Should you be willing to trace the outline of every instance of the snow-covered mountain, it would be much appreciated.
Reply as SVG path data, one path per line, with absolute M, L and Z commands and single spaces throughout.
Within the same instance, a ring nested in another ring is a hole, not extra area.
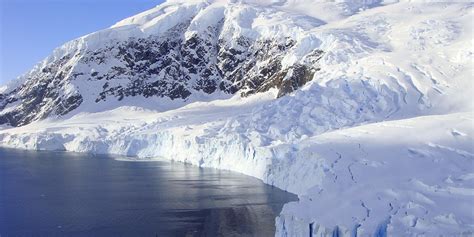
M 278 236 L 467 236 L 474 234 L 472 207 L 474 188 L 474 159 L 473 70 L 473 2 L 457 2 L 356 0 L 329 1 L 320 0 L 171 0 L 150 10 L 124 20 L 107 29 L 90 34 L 65 44 L 29 72 L 0 89 L 0 145 L 10 147 L 118 154 L 147 158 L 160 156 L 202 166 L 233 170 L 260 178 L 265 182 L 298 194 L 301 201 L 286 205 L 276 223 Z
M 278 97 L 288 94 L 310 81 L 319 69 L 317 62 L 324 53 L 317 47 L 306 31 L 322 24 L 322 21 L 301 15 L 294 15 L 263 6 L 240 3 L 229 4 L 225 1 L 208 2 L 172 1 L 133 17 L 124 20 L 108 29 L 94 33 L 72 41 L 57 49 L 53 54 L 25 76 L 22 84 L 8 87 L 1 95 L 0 108 L 4 110 L 0 117 L 0 123 L 5 123 L 15 126 L 21 126 L 40 119 L 67 115 L 74 110 L 87 111 L 92 107 L 103 106 L 110 108 L 115 106 L 125 98 L 164 98 L 187 102 L 201 100 L 193 97 L 213 98 L 215 94 L 236 94 L 247 95 L 267 91 L 272 88 L 279 88 Z M 142 105 L 141 100 L 133 105 Z

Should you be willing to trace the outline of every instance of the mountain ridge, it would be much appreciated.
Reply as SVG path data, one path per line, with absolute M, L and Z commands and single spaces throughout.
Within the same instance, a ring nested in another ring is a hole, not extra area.
M 24 77 L 29 77 L 24 83 L 14 88 L 4 90 L 1 97 L 0 106 L 3 110 L 0 116 L 0 123 L 7 123 L 14 126 L 24 125 L 36 120 L 52 116 L 63 116 L 76 109 L 83 103 L 99 103 L 115 96 L 119 102 L 125 97 L 136 96 L 148 97 L 152 96 L 186 100 L 192 94 L 199 91 L 209 95 L 219 91 L 232 95 L 239 91 L 243 95 L 264 92 L 273 87 L 280 87 L 280 97 L 293 91 L 310 81 L 318 69 L 316 61 L 320 59 L 323 51 L 313 47 L 300 55 L 301 60 L 295 59 L 287 65 L 282 64 L 288 53 L 298 42 L 293 36 L 282 35 L 277 38 L 257 34 L 270 28 L 265 25 L 263 30 L 250 28 L 246 22 L 241 22 L 243 14 L 253 14 L 253 18 L 258 18 L 257 14 L 280 14 L 264 9 L 255 9 L 239 4 L 224 7 L 218 3 L 210 4 L 197 1 L 196 4 L 184 4 L 169 10 L 169 6 L 162 6 L 158 10 L 154 9 L 151 14 L 156 17 L 143 16 L 146 22 L 139 26 L 135 22 L 130 26 L 120 24 L 75 40 L 65 44 Z M 289 26 L 283 25 L 283 30 L 288 32 Z M 280 27 L 275 22 L 270 27 Z

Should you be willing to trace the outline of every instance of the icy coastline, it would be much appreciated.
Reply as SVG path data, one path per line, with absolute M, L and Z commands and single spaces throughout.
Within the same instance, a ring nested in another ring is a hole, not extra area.
M 179 127 L 162 131 L 162 127 L 140 129 L 140 125 L 115 130 L 85 121 L 95 121 L 91 118 L 83 117 L 83 123 L 62 123 L 35 125 L 34 132 L 21 132 L 32 128 L 21 128 L 7 129 L 0 132 L 1 146 L 39 150 L 62 150 L 78 152 L 109 153 L 147 158 L 159 156 L 200 166 L 231 170 L 256 177 L 267 183 L 299 195 L 300 202 L 287 204 L 277 220 L 277 236 L 309 236 L 309 224 L 313 225 L 314 235 L 332 236 L 336 231 L 342 236 L 368 236 L 381 231 L 391 236 L 410 234 L 426 235 L 443 233 L 448 236 L 463 233 L 469 233 L 472 229 L 472 216 L 469 207 L 473 197 L 472 181 L 473 131 L 472 124 L 474 120 L 472 113 L 460 113 L 448 115 L 430 116 L 402 120 L 376 123 L 325 133 L 290 143 L 277 143 L 262 145 L 258 138 L 247 137 L 241 134 L 219 132 L 212 135 L 207 127 Z M 126 134 L 127 129 L 137 131 Z

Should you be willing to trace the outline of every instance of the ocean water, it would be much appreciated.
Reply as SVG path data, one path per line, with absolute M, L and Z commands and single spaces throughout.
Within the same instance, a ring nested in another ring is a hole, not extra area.
M 257 179 L 233 172 L 198 167 L 170 161 L 126 161 L 114 156 L 82 154 L 61 152 L 27 151 L 8 149 L 0 149 L 0 236 L 177 236 L 273 236 L 275 231 L 274 220 L 285 203 L 297 200 L 297 196 L 265 184 Z

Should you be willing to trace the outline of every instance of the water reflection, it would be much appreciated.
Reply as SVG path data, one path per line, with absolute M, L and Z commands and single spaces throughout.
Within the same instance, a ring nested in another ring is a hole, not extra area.
M 286 202 L 296 200 L 295 196 L 264 184 L 257 179 L 231 172 L 200 168 L 175 162 L 132 162 L 115 160 L 105 156 L 95 156 L 92 160 L 90 155 L 69 153 L 33 152 L 5 149 L 0 149 L 0 235 L 15 236 L 45 236 L 56 235 L 79 236 L 274 236 L 274 219 Z

